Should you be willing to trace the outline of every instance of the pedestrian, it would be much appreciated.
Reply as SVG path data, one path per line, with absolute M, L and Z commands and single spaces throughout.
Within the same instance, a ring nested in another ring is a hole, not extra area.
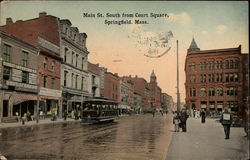
M 71 113 L 71 118 L 74 119 L 74 110 L 72 110 Z
M 180 114 L 181 127 L 183 132 L 186 132 L 187 131 L 186 122 L 188 118 L 188 115 L 185 109 L 182 109 L 181 113 Z
M 232 122 L 232 116 L 229 111 L 228 108 L 225 108 L 224 112 L 222 113 L 220 121 L 223 126 L 225 135 L 225 139 L 229 139 L 230 135 L 230 129 Z
M 64 112 L 64 116 L 63 114 L 64 118 L 65 122 L 67 119 L 67 113 L 68 115 L 67 110 L 65 110 Z
M 245 108 L 244 121 L 244 130 L 246 134 L 245 138 L 246 136 L 249 140 L 250 138 L 250 120 L 249 113 L 250 115 L 249 110 L 249 108 L 247 107 Z
M 179 132 L 179 130 L 180 120 L 177 112 L 178 111 L 174 112 L 173 123 L 175 127 L 175 132 Z
M 206 115 L 205 111 L 203 110 L 205 109 L 202 109 L 201 114 L 201 123 L 205 123 Z

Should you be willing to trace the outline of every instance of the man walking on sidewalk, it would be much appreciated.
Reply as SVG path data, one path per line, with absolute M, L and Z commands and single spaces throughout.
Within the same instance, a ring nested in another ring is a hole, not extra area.
M 187 115 L 185 108 L 184 110 L 183 108 L 180 114 L 181 127 L 183 132 L 186 132 L 187 131 L 186 122 L 189 116 L 188 117 L 188 113 Z
M 230 133 L 230 129 L 232 122 L 232 116 L 228 110 L 228 108 L 225 108 L 224 112 L 222 114 L 220 121 L 224 128 L 225 138 L 225 139 L 229 139 Z

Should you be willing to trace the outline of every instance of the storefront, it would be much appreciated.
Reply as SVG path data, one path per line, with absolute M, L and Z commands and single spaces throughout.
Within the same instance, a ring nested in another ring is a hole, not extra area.
M 37 95 L 33 94 L 11 93 L 6 93 L 4 94 L 3 107 L 3 117 L 16 116 L 23 116 L 24 114 L 29 112 L 31 115 L 35 115 L 36 113 L 37 97 L 38 99 Z

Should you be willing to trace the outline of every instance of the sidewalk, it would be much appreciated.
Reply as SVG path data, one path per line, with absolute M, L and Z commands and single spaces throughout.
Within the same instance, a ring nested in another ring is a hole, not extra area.
M 32 121 L 26 122 L 25 123 L 23 126 L 21 120 L 20 122 L 10 123 L 0 123 L 0 129 L 4 128 L 15 127 L 22 127 L 36 125 L 46 124 L 61 123 L 76 122 L 80 122 L 80 120 L 75 120 L 71 118 L 67 118 L 66 122 L 64 119 L 58 119 L 55 121 L 51 121 L 51 118 L 47 118 L 43 119 L 40 119 L 38 124 L 36 121 Z
M 249 160 L 249 142 L 245 136 L 246 135 L 243 128 L 239 128 L 231 127 L 230 136 L 229 140 L 224 140 L 224 131 L 222 125 L 214 119 L 207 119 L 205 124 L 200 123 L 201 119 L 189 118 L 187 121 L 187 132 L 173 132 L 172 138 L 167 155 L 166 160 Z

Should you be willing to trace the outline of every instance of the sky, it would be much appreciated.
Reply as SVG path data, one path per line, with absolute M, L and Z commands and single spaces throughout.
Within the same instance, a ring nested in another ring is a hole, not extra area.
M 167 1 L 129 1 L 106 1 L 31 1 L 3 1 L 0 10 L 1 15 L 0 24 L 4 26 L 6 17 L 11 17 L 14 22 L 18 20 L 26 20 L 38 17 L 39 12 L 46 12 L 61 19 L 69 19 L 73 26 L 77 27 L 80 32 L 84 32 L 88 35 L 87 42 L 87 48 L 90 53 L 88 58 L 90 62 L 94 63 L 107 68 L 109 72 L 117 73 L 121 76 L 129 76 L 127 75 L 142 77 L 149 81 L 151 73 L 153 69 L 157 77 L 157 81 L 163 92 L 168 93 L 176 102 L 176 58 L 177 46 L 176 41 L 178 40 L 179 55 L 180 89 L 181 101 L 185 102 L 185 74 L 184 69 L 186 54 L 193 37 L 201 50 L 205 50 L 227 48 L 235 48 L 242 44 L 242 53 L 249 53 L 249 47 L 248 28 L 249 24 L 248 17 L 248 2 L 240 1 L 209 1 L 192 2 L 184 1 L 180 2 L 174 1 L 169 2 Z M 134 24 L 124 24 L 120 25 L 114 24 L 109 25 L 105 24 L 105 20 L 109 21 L 130 20 Z M 150 17 L 151 13 L 164 15 L 156 18 Z M 82 13 L 94 14 L 95 17 L 84 17 Z M 146 21 L 146 24 L 135 24 L 135 20 Z M 122 17 L 123 12 L 125 14 L 133 14 L 134 17 Z M 114 15 L 120 15 L 120 17 L 106 17 L 108 13 Z M 148 17 L 135 17 L 136 13 L 143 15 L 148 15 Z M 99 12 L 104 17 L 96 17 Z

